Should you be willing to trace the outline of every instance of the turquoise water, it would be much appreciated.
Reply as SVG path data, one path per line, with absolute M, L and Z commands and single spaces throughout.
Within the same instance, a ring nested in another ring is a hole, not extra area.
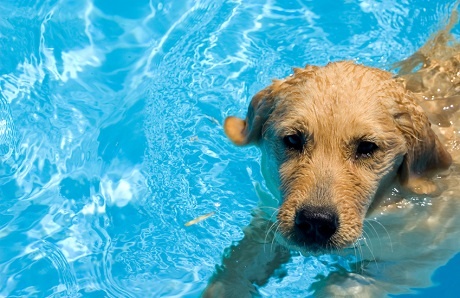
M 77 296 L 92 297 L 199 296 L 227 247 L 242 238 L 242 230 L 250 221 L 252 208 L 257 204 L 256 187 L 264 187 L 259 165 L 259 151 L 255 148 L 235 148 L 224 135 L 220 124 L 227 115 L 244 115 L 251 96 L 275 78 L 289 75 L 292 66 L 326 63 L 333 60 L 350 59 L 369 65 L 388 69 L 391 64 L 412 54 L 443 24 L 453 7 L 453 1 L 382 0 L 310 1 L 255 0 L 251 1 L 84 1 L 0 1 L 0 9 L 0 296 L 25 296 L 44 297 Z M 285 278 L 273 278 L 260 291 L 265 296 L 308 296 L 313 282 L 335 270 L 330 260 L 295 256 L 285 269 L 288 274 Z M 460 287 L 450 279 L 438 277 L 457 275 L 460 262 L 458 256 L 432 273 L 433 287 L 417 290 L 418 295 L 431 295 L 434 291 L 451 295 Z M 186 222 L 209 212 L 216 214 L 198 224 L 185 228 Z M 418 287 L 408 284 L 406 289 Z

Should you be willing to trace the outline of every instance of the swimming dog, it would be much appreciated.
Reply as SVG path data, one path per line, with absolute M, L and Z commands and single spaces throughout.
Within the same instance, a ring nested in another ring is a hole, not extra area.
M 435 110 L 436 105 L 425 103 L 434 85 L 439 95 L 439 84 L 446 87 L 445 100 L 458 96 L 459 51 L 455 51 L 439 59 L 430 59 L 425 46 L 401 66 L 400 77 L 387 71 L 346 61 L 334 62 L 322 67 L 309 65 L 304 68 L 295 68 L 293 74 L 281 80 L 275 80 L 252 98 L 245 120 L 231 116 L 225 120 L 224 130 L 229 139 L 238 146 L 257 145 L 262 153 L 262 170 L 268 188 L 281 203 L 275 214 L 275 219 L 256 214 L 240 243 L 230 249 L 203 295 L 211 297 L 243 297 L 257 294 L 256 285 L 263 285 L 275 270 L 289 259 L 289 250 L 296 250 L 306 254 L 318 254 L 339 251 L 354 246 L 363 233 L 363 224 L 367 214 L 380 205 L 383 192 L 396 183 L 407 191 L 416 194 L 435 194 L 438 188 L 430 178 L 438 172 L 449 168 L 453 159 L 436 134 L 423 107 Z M 431 44 L 443 44 L 445 48 L 431 47 L 432 52 L 447 51 L 447 29 L 431 40 Z M 417 64 L 422 64 L 421 70 L 413 71 Z M 432 111 L 431 116 L 436 117 L 436 111 Z

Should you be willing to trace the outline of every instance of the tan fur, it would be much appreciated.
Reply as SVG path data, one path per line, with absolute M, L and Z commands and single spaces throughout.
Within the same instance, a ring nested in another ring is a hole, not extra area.
M 362 234 L 362 224 L 367 211 L 379 189 L 387 187 L 397 174 L 404 185 L 413 186 L 411 179 L 419 179 L 430 171 L 447 168 L 451 162 L 451 158 L 430 128 L 430 124 L 422 109 L 416 103 L 416 97 L 388 72 L 348 62 L 335 62 L 321 68 L 308 66 L 305 70 L 296 69 L 294 75 L 283 80 L 278 80 L 255 96 L 250 106 L 244 126 L 232 117 L 225 122 L 225 130 L 230 138 L 238 145 L 254 143 L 266 148 L 267 158 L 275 160 L 278 167 L 275 180 L 279 180 L 282 204 L 278 216 L 280 223 L 279 233 L 292 247 L 300 246 L 292 240 L 295 212 L 304 205 L 334 207 L 339 213 L 339 229 L 331 240 L 331 248 L 341 248 L 351 245 Z M 302 153 L 288 151 L 283 144 L 283 137 L 297 132 L 301 133 L 306 139 L 306 147 Z M 379 150 L 370 158 L 356 158 L 356 145 L 362 139 L 378 144 Z M 240 134 L 227 132 L 239 130 Z M 232 126 L 238 123 L 238 128 Z

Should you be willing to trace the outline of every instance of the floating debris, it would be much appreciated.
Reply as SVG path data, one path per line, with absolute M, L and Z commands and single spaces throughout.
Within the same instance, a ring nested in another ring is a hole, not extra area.
M 200 216 L 184 224 L 184 225 L 188 227 L 189 226 L 194 225 L 208 218 L 214 214 L 215 214 L 215 211 L 208 213 Z

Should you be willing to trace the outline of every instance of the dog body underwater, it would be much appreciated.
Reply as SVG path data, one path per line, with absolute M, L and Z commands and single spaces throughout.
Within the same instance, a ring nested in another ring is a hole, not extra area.
M 430 179 L 436 174 L 449 168 L 452 163 L 451 155 L 433 130 L 428 117 L 420 105 L 420 96 L 407 87 L 407 78 L 396 77 L 390 72 L 345 61 L 330 63 L 323 67 L 309 65 L 302 69 L 296 68 L 293 75 L 281 80 L 276 80 L 253 97 L 244 120 L 233 116 L 227 118 L 224 124 L 225 133 L 234 144 L 241 146 L 254 144 L 260 147 L 262 154 L 262 171 L 268 188 L 281 204 L 271 218 L 256 214 L 240 243 L 230 249 L 204 293 L 208 297 L 243 297 L 257 295 L 256 285 L 263 285 L 278 267 L 289 260 L 291 249 L 306 255 L 311 254 L 332 253 L 354 248 L 363 233 L 363 224 L 367 215 L 382 203 L 383 194 L 393 185 L 398 185 L 408 193 L 429 194 L 439 193 L 438 186 Z

